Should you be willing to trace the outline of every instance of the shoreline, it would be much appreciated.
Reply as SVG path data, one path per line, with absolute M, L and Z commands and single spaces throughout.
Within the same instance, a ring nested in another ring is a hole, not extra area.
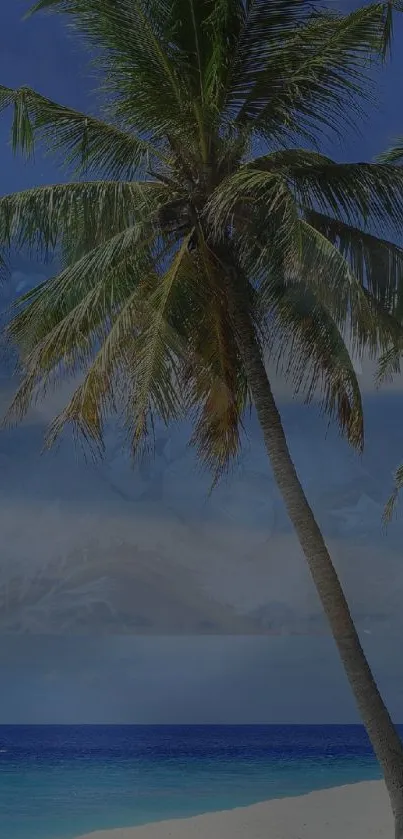
M 312 792 L 303 795 L 265 801 L 260 803 L 222 811 L 211 812 L 196 816 L 149 823 L 141 826 L 100 830 L 80 835 L 75 839 L 376 839 L 393 839 L 393 822 L 387 793 L 383 781 L 364 781 Z

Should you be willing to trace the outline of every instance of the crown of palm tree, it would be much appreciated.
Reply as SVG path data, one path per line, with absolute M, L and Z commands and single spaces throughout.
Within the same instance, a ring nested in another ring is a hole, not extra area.
M 403 220 L 403 171 L 392 163 L 338 164 L 318 151 L 321 139 L 332 131 L 340 135 L 362 116 L 359 108 L 372 93 L 373 66 L 388 54 L 395 3 L 378 1 L 345 16 L 300 0 L 41 0 L 33 10 L 57 10 L 67 14 L 94 52 L 105 108 L 93 117 L 55 103 L 28 88 L 0 88 L 0 107 L 14 109 L 12 140 L 14 148 L 32 154 L 36 138 L 75 170 L 76 182 L 26 190 L 0 199 L 0 240 L 45 254 L 54 249 L 62 260 L 62 271 L 17 300 L 7 335 L 20 349 L 23 377 L 8 418 L 21 419 L 35 398 L 65 375 L 81 376 L 71 400 L 52 424 L 48 440 L 53 441 L 67 422 L 101 447 L 105 418 L 112 409 L 122 410 L 133 451 L 147 441 L 156 415 L 166 422 L 190 412 L 194 419 L 194 441 L 203 460 L 219 474 L 238 450 L 249 393 L 226 296 L 224 261 L 229 254 L 236 263 L 239 289 L 248 305 L 259 342 L 308 400 L 320 390 L 324 410 L 335 417 L 353 445 L 363 445 L 362 405 L 351 352 L 378 354 L 401 340 L 398 312 L 403 278 L 403 250 L 383 237 L 400 231 Z

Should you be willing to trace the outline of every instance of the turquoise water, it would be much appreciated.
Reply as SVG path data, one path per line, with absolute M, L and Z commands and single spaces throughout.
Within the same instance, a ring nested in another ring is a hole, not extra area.
M 251 804 L 265 799 L 288 796 L 337 785 L 381 777 L 364 731 L 359 726 L 276 726 L 230 727 L 70 726 L 0 727 L 0 837 L 7 839 L 69 839 L 96 829 L 143 824 L 152 821 L 186 816 Z

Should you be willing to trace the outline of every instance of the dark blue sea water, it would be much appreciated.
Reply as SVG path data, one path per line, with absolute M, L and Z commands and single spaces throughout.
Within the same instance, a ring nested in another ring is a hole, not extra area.
M 217 726 L 165 727 L 157 726 L 0 726 L 0 837 L 7 839 L 70 839 L 91 830 L 140 824 L 168 818 L 182 817 L 254 803 L 265 799 L 295 795 L 322 788 L 381 777 L 363 728 L 356 726 L 273 726 L 233 727 Z

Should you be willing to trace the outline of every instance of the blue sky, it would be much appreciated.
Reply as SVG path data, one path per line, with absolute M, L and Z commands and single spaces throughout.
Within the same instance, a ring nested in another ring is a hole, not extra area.
M 208 500 L 208 480 L 199 474 L 186 445 L 188 428 L 159 429 L 157 458 L 133 473 L 121 448 L 115 426 L 110 428 L 106 462 L 93 466 L 67 442 L 56 454 L 40 456 L 44 427 L 66 395 L 66 388 L 38 407 L 21 428 L 0 434 L 0 526 L 4 537 L 0 565 L 0 624 L 5 634 L 0 655 L 3 679 L 0 701 L 0 722 L 275 722 L 356 721 L 355 710 L 332 643 L 321 620 L 317 600 L 273 482 L 255 422 L 251 423 L 244 458 L 234 476 Z M 403 455 L 401 382 L 395 382 L 391 392 L 375 393 L 370 364 L 361 374 L 368 416 L 367 452 L 360 460 L 332 433 L 326 438 L 326 427 L 314 411 L 291 403 L 288 388 L 275 382 L 296 463 L 333 550 L 373 666 L 395 717 L 403 721 L 403 671 L 400 665 L 402 571 L 400 558 L 403 516 L 385 537 L 380 528 L 380 513 L 391 482 L 391 470 Z M 28 84 L 49 97 L 83 110 L 92 106 L 94 82 L 86 68 L 85 52 L 58 18 L 39 17 L 21 22 L 25 4 L 15 1 L 2 11 L 0 82 L 12 86 Z M 361 136 L 331 150 L 338 159 L 369 160 L 403 129 L 403 15 L 396 28 L 394 59 L 380 80 L 380 94 Z M 33 165 L 14 158 L 8 144 L 9 119 L 4 114 L 0 120 L 1 193 L 61 179 L 52 162 L 38 157 Z M 4 300 L 21 288 L 39 280 L 46 270 L 17 259 L 10 285 L 2 291 Z M 6 364 L 1 368 L 0 407 L 4 408 L 14 385 Z M 203 638 L 203 624 L 217 626 L 217 637 Z M 259 627 L 272 627 L 267 637 L 259 637 Z

